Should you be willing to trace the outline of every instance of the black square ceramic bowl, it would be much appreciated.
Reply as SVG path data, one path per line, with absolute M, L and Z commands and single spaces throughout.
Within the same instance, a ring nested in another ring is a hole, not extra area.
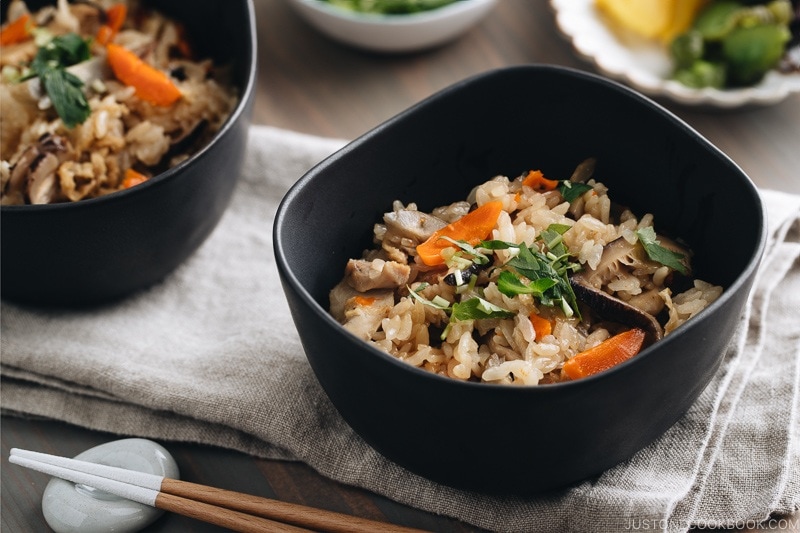
M 675 116 L 647 98 L 612 81 L 577 71 L 548 66 L 522 66 L 485 73 L 446 89 L 359 138 L 308 172 L 287 194 L 278 211 L 274 227 L 274 244 L 282 283 L 308 359 L 321 385 L 347 422 L 381 454 L 405 468 L 441 483 L 486 492 L 534 492 L 565 486 L 616 465 L 660 436 L 686 412 L 717 370 L 746 301 L 765 243 L 765 214 L 754 184 L 730 159 Z M 685 238 L 696 253 L 694 264 L 699 278 L 725 286 L 725 293 L 701 314 L 634 358 L 602 374 L 572 382 L 532 387 L 516 387 L 452 380 L 414 368 L 353 337 L 328 314 L 328 292 L 343 276 L 345 262 L 371 246 L 372 228 L 395 199 L 417 202 L 421 211 L 464 198 L 472 187 L 500 173 L 514 177 L 531 168 L 540 168 L 549 176 L 569 176 L 576 165 L 590 155 L 598 158 L 597 170 L 617 201 L 630 205 L 636 213 L 652 212 L 660 228 Z M 490 461 L 491 456 L 514 458 L 507 463 Z
M 27 304 L 68 306 L 96 304 L 120 298 L 160 281 L 191 255 L 213 231 L 229 203 L 243 161 L 256 81 L 256 32 L 252 0 L 221 2 L 214 0 L 159 0 L 150 3 L 170 17 L 183 22 L 199 57 L 211 57 L 218 63 L 232 65 L 232 80 L 238 90 L 239 102 L 221 129 L 206 146 L 182 163 L 136 187 L 98 198 L 63 204 L 8 206 L 0 208 L 2 298 Z M 37 2 L 29 2 L 32 9 Z

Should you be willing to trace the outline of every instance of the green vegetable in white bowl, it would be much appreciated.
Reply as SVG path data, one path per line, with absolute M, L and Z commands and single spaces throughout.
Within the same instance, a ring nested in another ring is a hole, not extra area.
M 288 0 L 291 7 L 312 26 L 335 41 L 358 48 L 381 53 L 402 53 L 415 52 L 439 46 L 455 39 L 476 25 L 491 11 L 497 0 Z
M 723 88 L 749 86 L 760 82 L 767 72 L 775 68 L 785 53 L 791 38 L 790 25 L 795 18 L 791 0 L 778 0 L 750 5 L 738 0 L 719 0 L 708 5 L 701 11 L 690 29 L 673 40 L 670 47 L 670 54 L 676 66 L 673 75 L 674 79 L 689 87 L 696 88 L 706 87 Z
M 367 13 L 386 14 L 407 14 L 433 10 L 458 1 L 459 0 L 319 0 L 335 6 L 354 11 Z

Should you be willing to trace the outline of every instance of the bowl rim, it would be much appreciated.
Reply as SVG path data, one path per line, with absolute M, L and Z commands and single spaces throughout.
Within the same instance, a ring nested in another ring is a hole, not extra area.
M 654 352 L 654 346 L 663 346 L 673 343 L 681 332 L 699 327 L 708 317 L 734 297 L 741 290 L 747 279 L 754 275 L 763 258 L 767 240 L 767 214 L 765 205 L 752 179 L 726 154 L 679 117 L 651 98 L 619 82 L 600 75 L 566 66 L 536 63 L 492 69 L 466 78 L 440 90 L 395 115 L 347 144 L 312 167 L 290 187 L 278 206 L 274 219 L 273 238 L 276 263 L 281 273 L 307 306 L 328 325 L 338 329 L 347 337 L 384 361 L 422 379 L 433 380 L 447 387 L 470 387 L 490 393 L 549 395 L 568 388 L 574 389 L 594 386 L 597 382 L 628 368 Z M 488 78 L 515 71 L 552 72 L 606 86 L 622 92 L 656 112 L 693 136 L 715 155 L 741 174 L 745 186 L 759 208 L 757 223 L 760 229 L 756 244 L 755 251 L 730 285 L 725 287 L 719 298 L 677 329 L 678 333 L 674 333 L 649 346 L 633 357 L 603 372 L 577 380 L 544 385 L 528 386 L 512 386 L 501 384 L 459 380 L 434 374 L 404 362 L 364 341 L 348 331 L 325 309 L 317 302 L 290 269 L 286 259 L 284 242 L 281 236 L 288 212 L 288 206 L 315 176 L 343 156 L 364 144 L 407 116 L 444 98 L 464 87 Z
M 141 184 L 131 188 L 117 191 L 102 196 L 76 201 L 45 204 L 0 205 L 0 212 L 16 213 L 31 212 L 45 212 L 75 210 L 103 203 L 111 203 L 121 201 L 129 196 L 139 194 L 146 190 L 160 185 L 174 175 L 180 172 L 185 168 L 192 165 L 214 146 L 220 138 L 227 134 L 245 111 L 254 93 L 257 80 L 257 40 L 255 18 L 254 0 L 243 0 L 248 19 L 247 30 L 249 34 L 248 45 L 249 61 L 246 67 L 245 86 L 241 88 L 239 98 L 236 105 L 220 128 L 204 146 L 179 164 L 156 175 Z
M 333 5 L 321 0 L 290 0 L 294 4 L 339 20 L 363 25 L 379 27 L 389 26 L 398 27 L 412 26 L 417 24 L 430 23 L 439 21 L 470 12 L 483 6 L 491 6 L 498 0 L 458 0 L 450 4 L 429 10 L 407 14 L 392 14 L 372 13 L 349 10 Z

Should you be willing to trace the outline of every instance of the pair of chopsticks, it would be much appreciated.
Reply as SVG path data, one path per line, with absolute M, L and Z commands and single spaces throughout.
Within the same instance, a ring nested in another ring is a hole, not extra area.
M 31 451 L 14 448 L 10 451 L 9 462 L 75 483 L 80 483 L 143 504 L 241 532 L 305 532 L 310 529 L 316 531 L 358 533 L 372 533 L 376 531 L 403 533 L 417 530 L 348 515 L 226 490 L 151 474 Z

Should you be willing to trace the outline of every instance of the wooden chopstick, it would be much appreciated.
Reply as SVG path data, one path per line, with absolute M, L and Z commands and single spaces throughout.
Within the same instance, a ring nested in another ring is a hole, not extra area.
M 275 500 L 135 471 L 31 451 L 12 448 L 9 458 L 11 463 L 26 467 L 76 483 L 81 483 L 141 503 L 241 532 L 300 532 L 309 530 L 334 532 L 371 533 L 377 531 L 397 533 L 410 533 L 418 530 L 330 511 Z
M 155 507 L 178 514 L 231 529 L 238 532 L 249 533 L 275 532 L 280 533 L 306 533 L 312 530 L 253 515 L 191 499 L 184 498 L 161 492 L 156 496 Z
M 13 449 L 9 459 L 11 463 L 26 467 L 76 483 L 84 484 L 133 501 L 221 526 L 236 531 L 247 533 L 264 533 L 269 532 L 292 533 L 306 532 L 310 530 L 291 525 L 205 503 L 185 499 L 133 484 L 110 477 L 106 477 L 40 461 L 16 454 Z M 105 466 L 94 464 L 95 468 Z M 119 473 L 112 472 L 112 476 Z

